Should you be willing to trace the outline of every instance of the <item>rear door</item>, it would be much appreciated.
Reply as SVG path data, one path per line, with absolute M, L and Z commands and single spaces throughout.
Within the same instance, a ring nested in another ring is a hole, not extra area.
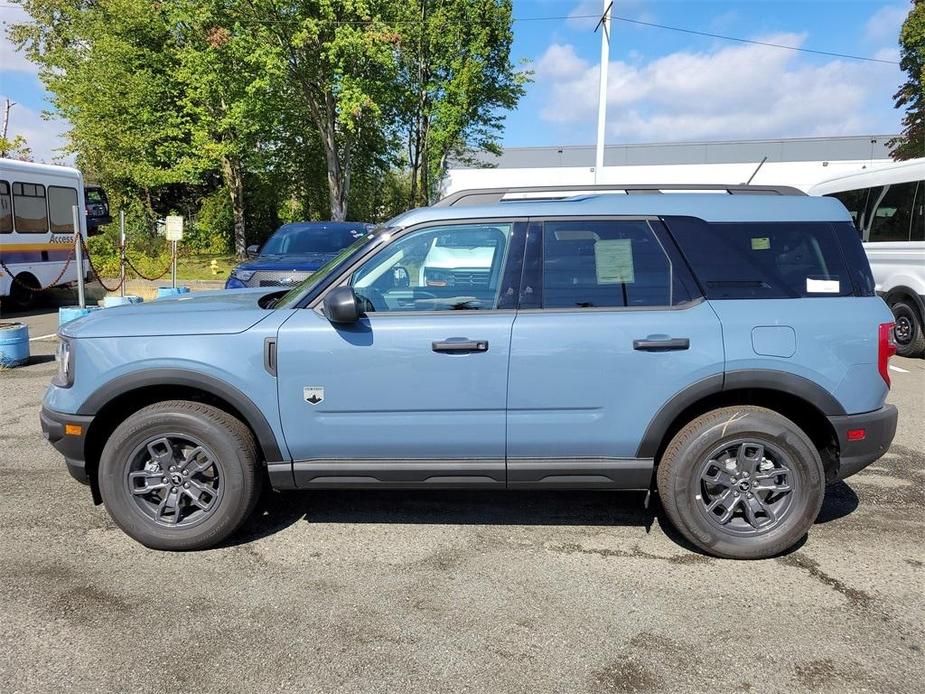
M 530 224 L 519 312 L 512 333 L 508 404 L 508 485 L 649 488 L 654 454 L 653 442 L 644 442 L 646 430 L 659 411 L 678 393 L 690 387 L 721 387 L 724 357 L 720 322 L 710 306 L 699 297 L 695 285 L 658 218 L 583 218 L 538 220 Z

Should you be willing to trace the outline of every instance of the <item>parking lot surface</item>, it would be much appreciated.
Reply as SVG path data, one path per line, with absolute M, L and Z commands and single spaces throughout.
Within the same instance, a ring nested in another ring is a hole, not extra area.
M 33 363 L 0 373 L 0 685 L 3 692 L 80 691 L 540 692 L 745 691 L 925 691 L 925 361 L 894 359 L 892 402 L 901 409 L 897 437 L 888 455 L 862 473 L 829 489 L 821 515 L 805 543 L 784 557 L 756 562 L 719 561 L 691 551 L 666 525 L 657 506 L 644 511 L 642 495 L 609 493 L 329 492 L 266 494 L 255 517 L 224 547 L 194 554 L 149 551 L 126 537 L 67 473 L 60 457 L 42 438 L 38 420 L 41 396 L 55 369 L 53 337 L 32 341 Z M 35 337 L 54 332 L 54 317 L 40 313 L 27 317 Z

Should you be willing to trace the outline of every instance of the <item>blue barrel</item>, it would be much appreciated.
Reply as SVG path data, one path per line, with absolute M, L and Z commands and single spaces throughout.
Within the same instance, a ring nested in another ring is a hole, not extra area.
M 102 307 L 96 306 L 88 306 L 84 308 L 76 306 L 59 307 L 59 319 L 58 323 L 59 327 L 64 324 L 82 317 L 96 310 L 98 310 Z
M 133 295 L 128 295 L 124 296 L 107 296 L 103 298 L 103 308 L 129 304 L 135 304 L 140 303 L 143 301 L 142 297 Z
M 9 368 L 27 363 L 30 357 L 29 346 L 28 327 L 24 324 L 16 322 L 2 322 L 0 326 L 0 366 Z
M 189 287 L 158 287 L 157 290 L 156 298 L 160 298 L 173 297 L 184 294 L 188 294 L 190 291 Z

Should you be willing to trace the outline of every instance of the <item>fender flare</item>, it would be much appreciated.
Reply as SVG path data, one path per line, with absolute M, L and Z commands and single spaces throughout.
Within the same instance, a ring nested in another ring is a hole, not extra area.
M 687 409 L 707 397 L 731 391 L 747 389 L 758 389 L 776 391 L 801 399 L 814 407 L 826 416 L 846 415 L 844 408 L 830 392 L 811 380 L 788 372 L 760 369 L 744 369 L 713 375 L 688 386 L 675 394 L 662 406 L 650 422 L 637 449 L 636 457 L 653 458 L 657 455 L 665 436 L 676 419 Z
M 897 301 L 911 299 L 912 303 L 918 312 L 921 319 L 925 322 L 925 299 L 910 287 L 903 285 L 892 287 L 888 292 L 878 292 L 889 307 Z
M 79 407 L 77 414 L 93 416 L 115 398 L 127 392 L 153 386 L 178 386 L 196 388 L 228 402 L 241 414 L 256 436 L 260 447 L 268 463 L 283 460 L 278 441 L 263 412 L 243 393 L 235 387 L 220 379 L 191 370 L 170 368 L 154 368 L 117 377 L 96 389 Z

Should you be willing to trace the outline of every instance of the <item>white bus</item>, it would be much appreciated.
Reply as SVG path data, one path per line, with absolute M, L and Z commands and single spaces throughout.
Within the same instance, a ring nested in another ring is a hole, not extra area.
M 37 296 L 33 290 L 72 283 L 77 280 L 78 267 L 74 259 L 74 235 L 72 207 L 79 204 L 81 212 L 78 216 L 81 235 L 88 236 L 83 176 L 77 169 L 4 159 L 0 159 L 0 283 L 0 296 L 8 297 L 15 307 L 26 308 L 34 304 Z M 84 274 L 89 270 L 88 261 L 84 259 Z
M 893 164 L 871 171 L 838 177 L 814 185 L 807 191 L 813 195 L 824 195 L 838 198 L 850 212 L 862 237 L 875 279 L 877 290 L 891 308 L 896 319 L 897 353 L 903 356 L 921 356 L 925 351 L 925 157 Z

